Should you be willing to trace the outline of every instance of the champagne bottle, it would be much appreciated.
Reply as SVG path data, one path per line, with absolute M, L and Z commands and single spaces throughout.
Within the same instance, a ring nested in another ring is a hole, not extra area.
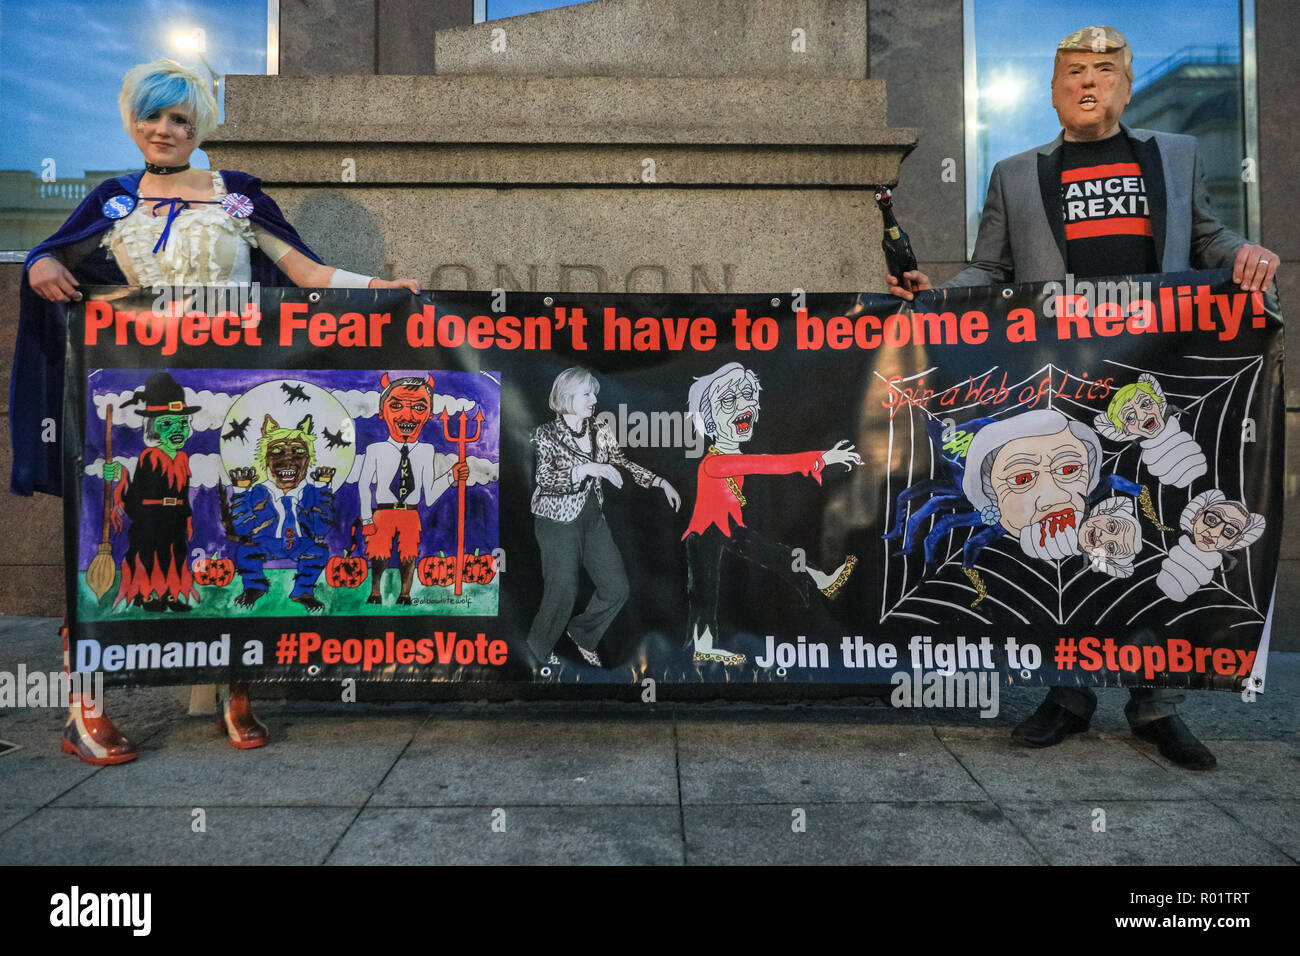
M 882 184 L 877 187 L 875 194 L 875 200 L 881 211 L 884 227 L 884 236 L 881 244 L 889 273 L 899 280 L 899 284 L 909 291 L 913 290 L 911 281 L 903 277 L 905 272 L 916 270 L 918 265 L 907 234 L 899 226 L 892 207 L 892 193 L 890 187 Z

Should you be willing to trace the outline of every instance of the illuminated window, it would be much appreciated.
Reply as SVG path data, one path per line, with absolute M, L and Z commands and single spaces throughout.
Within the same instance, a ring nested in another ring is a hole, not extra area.
M 1201 0 L 1193 14 L 1183 0 L 1114 0 L 1099 11 L 1071 0 L 1042 0 L 1031 5 L 1021 0 L 965 0 L 967 227 L 967 253 L 971 255 L 993 164 L 999 160 L 1052 141 L 1062 129 L 1051 104 L 1050 88 L 1056 44 L 1069 33 L 1087 26 L 1105 24 L 1122 31 L 1133 49 L 1133 96 L 1121 119 L 1124 125 L 1197 136 L 1214 211 L 1229 228 L 1248 236 L 1258 235 L 1258 187 L 1253 163 L 1257 162 L 1253 0 Z
M 475 0 L 475 22 L 500 19 L 588 2 L 590 0 Z

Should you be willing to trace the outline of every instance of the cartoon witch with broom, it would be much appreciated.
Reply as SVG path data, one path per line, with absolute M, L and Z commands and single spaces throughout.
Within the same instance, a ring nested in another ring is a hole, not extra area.
M 121 480 L 116 489 L 112 523 L 115 530 L 120 530 L 123 510 L 130 519 L 128 547 L 121 566 L 121 579 L 115 606 L 127 601 L 150 612 L 188 612 L 192 605 L 185 600 L 200 601 L 187 562 L 187 544 L 192 534 L 192 510 L 189 498 L 190 467 L 187 455 L 182 449 L 192 432 L 189 416 L 201 409 L 186 404 L 183 389 L 167 372 L 158 372 L 121 407 L 142 403 L 146 447 L 139 457 L 133 480 L 124 473 L 120 462 L 105 462 L 103 472 L 106 482 Z

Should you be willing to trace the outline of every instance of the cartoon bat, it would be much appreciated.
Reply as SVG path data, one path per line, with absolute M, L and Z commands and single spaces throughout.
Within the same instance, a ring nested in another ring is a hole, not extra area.
M 309 401 L 310 397 L 305 393 L 304 386 L 300 385 L 290 385 L 283 383 L 280 386 L 281 390 L 287 393 L 287 403 L 291 404 L 296 401 Z
M 222 436 L 223 440 L 230 440 L 239 439 L 247 444 L 246 430 L 250 423 L 251 419 L 246 417 L 242 422 L 237 422 L 232 419 L 229 423 L 229 431 Z
M 351 444 L 343 438 L 341 431 L 338 433 L 331 432 L 328 428 L 323 428 L 323 435 L 326 440 L 328 449 L 333 449 L 341 447 L 345 447 Z

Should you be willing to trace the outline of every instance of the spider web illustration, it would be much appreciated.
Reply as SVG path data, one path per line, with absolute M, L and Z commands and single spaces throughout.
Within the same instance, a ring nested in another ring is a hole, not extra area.
M 1103 361 L 1115 384 L 1104 398 L 1088 400 L 1086 386 L 1096 383 L 1049 363 L 1005 387 L 1013 398 L 1032 385 L 1035 397 L 994 407 L 967 400 L 968 384 L 1003 382 L 1001 365 L 955 384 L 963 402 L 931 411 L 913 403 L 889 423 L 884 527 L 893 526 L 899 492 L 918 481 L 938 476 L 940 467 L 926 429 L 927 418 L 951 419 L 958 426 L 982 415 L 1002 419 L 1033 409 L 1053 408 L 1093 428 L 1093 416 L 1105 410 L 1115 389 L 1149 371 L 1162 386 L 1168 403 L 1165 416 L 1178 415 L 1183 431 L 1191 434 L 1207 456 L 1210 471 L 1184 489 L 1162 486 L 1143 466 L 1139 442 L 1115 442 L 1101 436 L 1100 475 L 1113 474 L 1148 487 L 1159 522 L 1173 530 L 1160 532 L 1140 511 L 1143 545 L 1135 558 L 1133 576 L 1117 579 L 1098 569 L 1092 556 L 1081 555 L 1054 561 L 1028 558 L 1012 535 L 1002 536 L 981 551 L 975 565 L 987 584 L 987 597 L 972 608 L 978 592 L 962 571 L 962 547 L 979 528 L 957 528 L 939 548 L 927 569 L 923 541 L 943 512 L 920 524 L 912 552 L 899 555 L 901 539 L 882 541 L 884 574 L 880 620 L 912 619 L 931 624 L 1107 625 L 1116 630 L 1157 623 L 1189 633 L 1206 612 L 1223 628 L 1262 627 L 1270 598 L 1267 581 L 1247 549 L 1234 552 L 1210 582 L 1182 602 L 1171 601 L 1155 583 L 1168 552 L 1185 532 L 1179 526 L 1180 513 L 1192 497 L 1213 487 L 1253 508 L 1249 487 L 1255 487 L 1247 470 L 1247 446 L 1254 438 L 1242 424 L 1249 419 L 1265 362 L 1261 356 L 1223 357 L 1184 355 L 1180 373 L 1142 368 L 1114 360 Z M 903 379 L 904 385 L 936 374 L 932 367 Z M 923 497 L 907 505 L 908 517 L 926 501 Z M 1039 383 L 1050 377 L 1052 387 L 1039 396 Z M 935 385 L 934 396 L 945 394 Z

